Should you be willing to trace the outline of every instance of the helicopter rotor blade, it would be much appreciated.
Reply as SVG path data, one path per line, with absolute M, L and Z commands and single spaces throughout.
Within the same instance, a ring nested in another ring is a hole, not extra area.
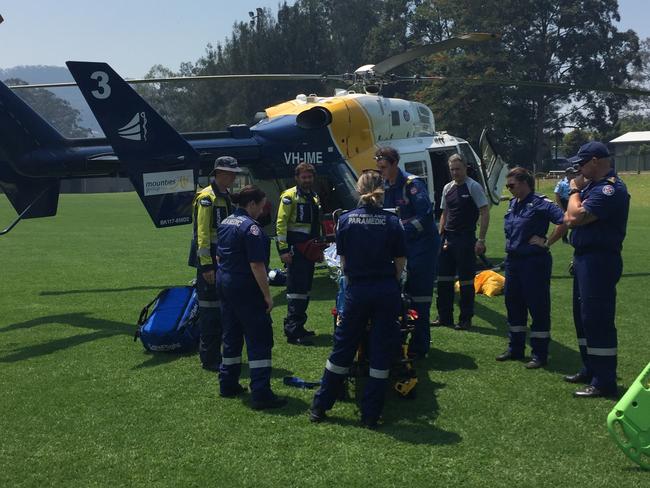
M 142 79 L 130 79 L 124 80 L 130 84 L 162 83 L 169 82 L 188 82 L 214 80 L 281 80 L 290 81 L 313 80 L 326 81 L 330 80 L 341 81 L 347 81 L 346 77 L 342 75 L 312 74 L 230 74 L 226 75 L 208 75 L 177 77 L 144 78 Z M 30 84 L 8 86 L 13 89 L 50 88 L 55 88 L 76 86 L 77 84 L 73 82 Z
M 475 44 L 476 43 L 499 39 L 500 35 L 493 33 L 470 33 L 450 38 L 440 42 L 420 46 L 388 58 L 374 65 L 373 71 L 378 74 L 385 74 L 397 67 L 423 56 L 429 55 L 459 47 Z
M 606 86 L 585 85 L 566 83 L 559 83 L 535 81 L 515 80 L 492 78 L 457 77 L 439 76 L 420 76 L 416 75 L 411 77 L 405 76 L 396 76 L 392 77 L 392 81 L 408 81 L 412 82 L 429 81 L 448 81 L 461 82 L 473 84 L 487 84 L 518 87 L 518 86 L 527 87 L 539 88 L 558 91 L 559 90 L 565 91 L 586 92 L 598 92 L 632 96 L 650 96 L 650 90 L 631 87 L 630 88 Z

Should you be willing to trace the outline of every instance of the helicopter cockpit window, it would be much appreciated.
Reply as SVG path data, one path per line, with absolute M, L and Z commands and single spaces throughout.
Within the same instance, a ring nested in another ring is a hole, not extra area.
M 244 171 L 236 176 L 235 180 L 232 187 L 231 192 L 239 192 L 245 185 L 253 184 L 253 180 L 248 170 L 244 168 Z
M 243 171 L 237 175 L 230 191 L 233 192 L 237 192 L 241 190 L 245 185 L 253 184 L 253 179 L 248 169 L 242 166 Z M 210 177 L 206 176 L 201 176 L 198 180 L 198 184 L 199 188 L 204 188 L 210 184 Z
M 392 126 L 399 126 L 400 124 L 400 116 L 399 111 L 391 111 L 391 114 Z
M 429 108 L 421 104 L 417 104 L 417 108 L 419 124 L 415 124 L 417 128 L 415 135 L 433 135 L 434 129 L 434 125 L 433 114 Z
M 431 125 L 432 121 L 432 116 L 431 111 L 427 108 L 421 105 L 417 107 L 419 119 L 421 123 Z

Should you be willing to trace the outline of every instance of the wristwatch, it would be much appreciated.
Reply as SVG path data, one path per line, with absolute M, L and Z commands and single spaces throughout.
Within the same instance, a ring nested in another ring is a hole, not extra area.
M 581 190 L 577 188 L 572 188 L 574 189 L 570 189 L 569 194 L 570 195 L 572 195 L 576 193 L 580 193 Z

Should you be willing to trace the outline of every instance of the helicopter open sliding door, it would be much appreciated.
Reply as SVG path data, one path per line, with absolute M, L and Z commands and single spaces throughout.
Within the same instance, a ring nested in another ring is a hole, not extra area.
M 493 144 L 490 139 L 487 129 L 484 129 L 481 135 L 479 143 L 479 149 L 481 156 L 479 162 L 484 185 L 486 189 L 488 196 L 493 204 L 498 205 L 503 190 L 508 170 L 507 164 L 496 151 Z
M 445 148 L 429 149 L 428 154 L 431 163 L 432 185 L 430 192 L 434 206 L 434 212 L 436 221 L 438 221 L 442 213 L 440 206 L 444 186 L 452 179 L 448 167 L 448 160 L 451 155 L 457 153 L 457 149 L 452 147 Z

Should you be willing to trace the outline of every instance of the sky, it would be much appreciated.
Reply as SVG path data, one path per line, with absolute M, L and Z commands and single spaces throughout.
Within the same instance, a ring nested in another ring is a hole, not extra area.
M 176 71 L 182 62 L 195 61 L 202 56 L 208 43 L 215 45 L 230 35 L 234 22 L 248 20 L 248 12 L 258 7 L 269 7 L 275 15 L 280 0 L 82 0 L 16 0 L 0 4 L 0 14 L 6 19 L 0 26 L 0 69 L 21 65 L 46 65 L 63 66 L 66 60 L 107 62 L 124 77 L 142 77 L 154 64 L 161 64 Z M 650 37 L 650 0 L 619 0 L 620 30 L 634 29 L 642 39 Z M 290 5 L 296 0 L 287 0 Z

